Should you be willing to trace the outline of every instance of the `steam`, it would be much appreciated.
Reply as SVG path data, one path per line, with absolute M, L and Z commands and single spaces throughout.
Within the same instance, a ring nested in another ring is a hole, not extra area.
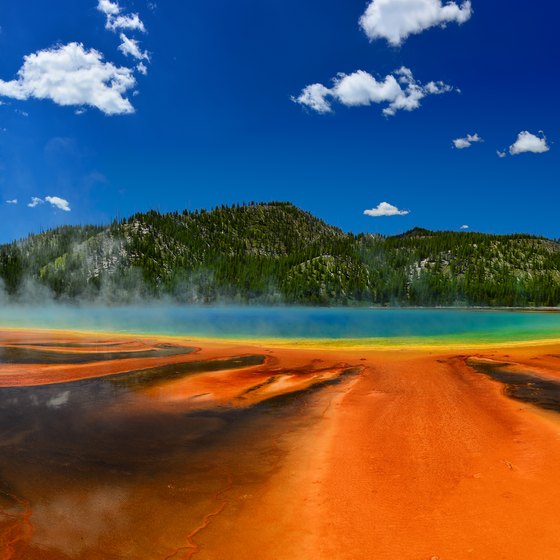
M 35 531 L 32 542 L 42 547 L 59 551 L 66 555 L 73 557 L 83 554 L 87 550 L 96 547 L 103 536 L 109 532 L 122 527 L 123 521 L 122 510 L 126 503 L 127 493 L 119 487 L 97 487 L 87 493 L 83 491 L 72 491 L 58 495 L 48 502 L 38 504 L 33 510 L 33 523 Z
M 26 276 L 17 291 L 10 293 L 6 288 L 4 281 L 0 277 L 0 306 L 27 307 L 33 308 L 58 306 L 87 307 L 141 306 L 156 307 L 176 305 L 207 305 L 220 306 L 243 305 L 286 305 L 286 300 L 278 288 L 274 288 L 271 280 L 271 291 L 247 301 L 247 296 L 238 289 L 217 286 L 214 272 L 206 269 L 199 269 L 191 273 L 186 273 L 174 282 L 173 289 L 168 293 L 153 288 L 144 279 L 142 270 L 137 267 L 119 272 L 118 276 L 106 274 L 83 286 L 77 298 L 66 294 L 57 295 L 51 288 L 32 276 Z

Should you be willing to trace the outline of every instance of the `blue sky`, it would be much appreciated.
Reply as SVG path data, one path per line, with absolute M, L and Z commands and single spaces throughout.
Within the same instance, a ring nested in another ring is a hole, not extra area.
M 522 6 L 498 0 L 447 3 L 437 0 L 301 0 L 177 1 L 99 0 L 29 0 L 24 3 L 5 3 L 0 16 L 0 241 L 7 241 L 60 224 L 105 223 L 115 217 L 155 208 L 161 211 L 191 209 L 244 201 L 287 200 L 346 230 L 397 233 L 417 225 L 433 229 L 457 229 L 466 224 L 473 230 L 502 233 L 523 231 L 559 238 L 558 140 L 560 135 L 557 105 L 559 80 L 556 22 L 560 6 L 540 0 Z M 476 138 L 484 139 L 459 150 L 452 140 Z M 312 84 L 321 84 L 321 95 L 301 95 Z

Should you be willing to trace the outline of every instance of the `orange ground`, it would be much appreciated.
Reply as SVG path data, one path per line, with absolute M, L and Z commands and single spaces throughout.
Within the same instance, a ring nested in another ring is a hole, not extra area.
M 546 415 L 504 396 L 501 385 L 470 370 L 459 357 L 410 351 L 363 353 L 368 367 L 356 381 L 325 398 L 327 409 L 316 408 L 317 422 L 303 437 L 290 443 L 291 455 L 263 491 L 228 519 L 227 511 L 204 535 L 199 559 L 248 558 L 258 549 L 260 559 L 320 560 L 335 559 L 461 560 L 465 559 L 554 560 L 560 558 L 560 476 L 560 424 L 555 424 L 555 415 Z M 507 351 L 508 360 L 528 361 L 553 349 L 527 347 Z M 548 364 L 557 369 L 545 371 L 555 378 L 560 370 L 560 360 Z M 501 360 L 499 352 L 486 352 Z M 343 356 L 350 361 L 355 357 L 347 353 Z
M 543 413 L 503 395 L 503 386 L 472 370 L 464 363 L 468 356 L 511 362 L 513 367 L 551 378 L 560 378 L 560 345 L 451 350 L 425 349 L 368 350 L 364 349 L 277 349 L 222 343 L 206 343 L 198 353 L 180 359 L 211 359 L 250 354 L 267 354 L 266 366 L 211 374 L 163 384 L 145 391 L 146 399 L 177 405 L 204 393 L 214 406 L 236 406 L 240 393 L 273 376 L 275 382 L 247 404 L 267 399 L 266 391 L 278 394 L 314 384 L 318 375 L 334 376 L 345 366 L 361 366 L 361 374 L 336 386 L 320 389 L 305 411 L 308 418 L 305 429 L 292 430 L 277 442 L 283 455 L 269 477 L 254 486 L 250 495 L 237 492 L 235 476 L 216 495 L 215 503 L 198 523 L 185 529 L 184 542 L 170 558 L 289 560 L 434 560 L 557 560 L 560 556 L 560 425 L 554 413 Z M 83 368 L 84 377 L 123 370 L 121 362 L 96 366 L 74 366 L 0 367 L 0 385 L 50 383 L 73 376 Z M 146 365 L 129 359 L 125 371 Z

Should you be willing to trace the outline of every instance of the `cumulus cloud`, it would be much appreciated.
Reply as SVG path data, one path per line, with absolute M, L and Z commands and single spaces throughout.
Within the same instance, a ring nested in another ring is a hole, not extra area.
M 100 12 L 104 13 L 106 17 L 106 29 L 116 32 L 123 29 L 145 32 L 146 30 L 142 21 L 137 13 L 129 14 L 123 14 L 122 9 L 118 3 L 110 0 L 99 0 L 97 8 Z
M 472 135 L 468 134 L 467 133 L 467 137 L 459 138 L 452 140 L 453 144 L 456 149 L 463 149 L 470 148 L 474 142 L 475 143 L 483 142 L 483 139 L 476 133 Z
M 544 153 L 550 151 L 546 138 L 541 131 L 540 136 L 535 135 L 527 131 L 523 131 L 519 133 L 516 142 L 510 146 L 509 151 L 510 155 L 517 155 L 523 153 Z
M 36 197 L 32 197 L 31 201 L 29 202 L 27 206 L 30 208 L 33 208 L 38 206 L 42 204 L 44 204 L 44 200 L 40 198 Z
M 107 15 L 114 16 L 119 14 L 121 10 L 120 6 L 115 2 L 110 1 L 112 0 L 99 0 L 98 5 L 98 10 L 106 14 Z
M 148 74 L 148 69 L 146 65 L 142 62 L 140 62 L 136 67 L 136 68 L 140 74 L 144 75 L 144 76 Z
M 9 81 L 0 80 L 0 96 L 23 100 L 31 98 L 42 99 L 49 99 L 62 106 L 76 105 L 81 106 L 86 105 L 94 107 L 109 115 L 134 113 L 134 109 L 130 102 L 124 95 L 129 89 L 133 88 L 136 82 L 131 69 L 124 67 L 118 67 L 109 62 L 105 62 L 101 53 L 94 49 L 86 50 L 82 44 L 75 42 L 39 51 L 24 57 L 24 62 L 17 74 L 17 79 Z
M 293 101 L 308 107 L 319 113 L 327 113 L 332 111 L 330 103 L 327 99 L 331 94 L 331 89 L 321 84 L 317 83 L 305 87 L 297 98 L 292 96 Z
M 466 230 L 469 229 L 469 225 L 464 225 L 460 226 L 461 231 L 462 230 Z
M 506 151 L 498 150 L 497 151 L 497 156 L 500 158 L 505 158 L 507 155 Z
M 139 60 L 145 60 L 149 61 L 150 57 L 147 51 L 142 51 L 139 46 L 139 41 L 129 38 L 123 33 L 120 34 L 121 43 L 118 48 L 126 56 L 131 56 Z
M 54 207 L 66 212 L 70 212 L 71 210 L 70 206 L 68 201 L 57 196 L 46 196 L 45 201 L 49 203 Z
M 385 202 L 381 202 L 376 208 L 363 210 L 364 215 L 374 217 L 397 216 L 401 216 L 408 215 L 410 212 L 407 210 L 401 210 L 395 206 L 389 203 Z
M 18 200 L 16 199 L 9 199 L 11 200 L 6 200 L 6 203 L 12 205 L 16 205 L 18 204 Z
M 435 26 L 443 27 L 449 23 L 453 22 L 461 24 L 469 20 L 473 13 L 470 0 L 466 0 L 461 4 L 454 2 L 442 3 L 442 0 L 372 0 L 360 20 L 360 25 L 370 40 L 379 39 L 386 39 L 391 45 L 398 46 L 411 34 L 416 34 Z
M 307 85 L 297 97 L 292 97 L 293 101 L 322 114 L 332 112 L 332 101 L 336 101 L 348 107 L 365 106 L 376 104 L 387 104 L 382 113 L 387 116 L 394 116 L 398 110 L 412 111 L 420 107 L 421 100 L 428 95 L 436 95 L 451 92 L 454 88 L 440 81 L 423 85 L 414 78 L 411 70 L 405 67 L 401 68 L 379 80 L 367 72 L 359 70 L 351 74 L 340 73 L 333 80 L 333 86 L 329 88 L 319 83 Z

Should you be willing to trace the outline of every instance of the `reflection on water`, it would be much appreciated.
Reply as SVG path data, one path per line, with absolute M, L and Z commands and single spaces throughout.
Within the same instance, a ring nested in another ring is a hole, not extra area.
M 0 559 L 28 560 L 99 559 L 187 559 L 197 552 L 196 531 L 235 500 L 250 495 L 254 486 L 271 475 L 283 453 L 287 434 L 304 428 L 309 419 L 297 413 L 314 396 L 312 390 L 340 380 L 343 374 L 355 371 L 344 363 L 327 368 L 316 365 L 289 371 L 274 367 L 269 372 L 263 356 L 244 356 L 196 362 L 185 353 L 185 362 L 79 381 L 31 387 L 6 387 L 0 389 Z M 19 353 L 8 354 L 25 362 L 38 351 L 22 347 Z M 45 354 L 66 356 L 43 344 Z M 200 407 L 201 394 L 214 396 Z M 229 398 L 233 383 L 236 398 Z M 97 351 L 88 358 L 99 360 Z M 287 392 L 292 398 L 280 397 Z

